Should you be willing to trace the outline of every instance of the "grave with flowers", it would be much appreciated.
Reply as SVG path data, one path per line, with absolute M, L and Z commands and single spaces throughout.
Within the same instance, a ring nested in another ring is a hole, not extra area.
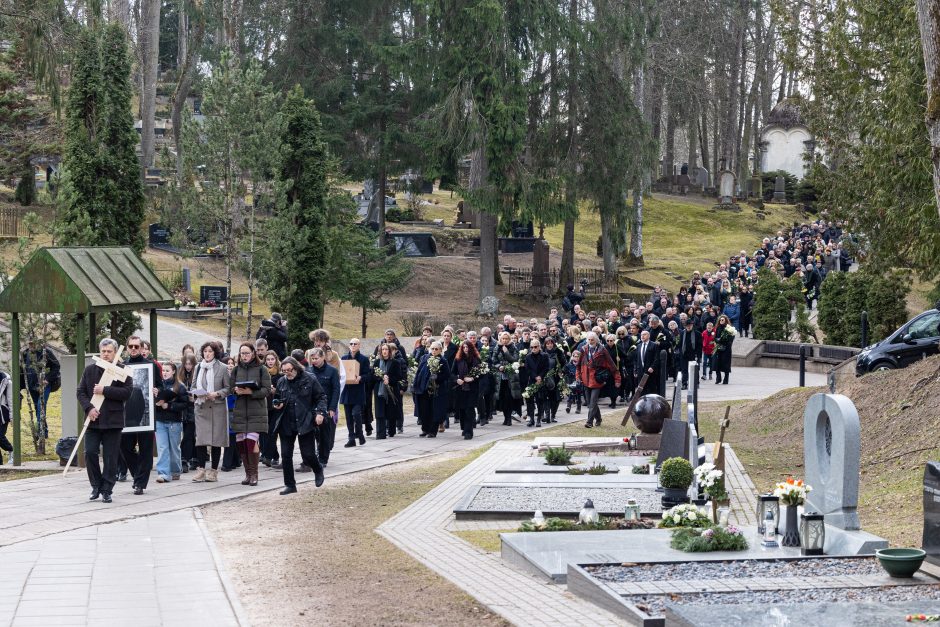
M 804 477 L 785 477 L 759 495 L 747 495 L 759 524 L 739 525 L 740 513 L 729 510 L 727 475 L 711 458 L 694 468 L 692 496 L 701 497 L 666 509 L 656 529 L 502 534 L 503 557 L 515 565 L 567 584 L 568 590 L 638 625 L 745 625 L 763 622 L 769 611 L 781 616 L 780 624 L 822 624 L 827 616 L 833 624 L 847 624 L 842 616 L 885 616 L 883 623 L 874 620 L 857 624 L 894 624 L 911 612 L 940 613 L 940 580 L 922 569 L 905 578 L 890 575 L 879 552 L 888 542 L 861 529 L 857 514 L 860 439 L 857 413 L 848 398 L 823 393 L 810 399 L 805 412 Z M 871 614 L 842 611 L 841 606 L 880 608 Z

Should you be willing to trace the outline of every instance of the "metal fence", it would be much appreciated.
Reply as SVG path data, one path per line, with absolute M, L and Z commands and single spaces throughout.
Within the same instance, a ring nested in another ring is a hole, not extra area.
M 525 294 L 530 292 L 534 285 L 551 288 L 552 293 L 564 291 L 565 286 L 560 285 L 560 270 L 554 269 L 546 273 L 535 273 L 529 268 L 507 268 L 509 290 L 509 294 Z M 607 278 L 603 270 L 599 269 L 575 269 L 575 282 L 576 288 L 585 280 L 585 294 L 614 294 L 619 292 L 619 280 Z

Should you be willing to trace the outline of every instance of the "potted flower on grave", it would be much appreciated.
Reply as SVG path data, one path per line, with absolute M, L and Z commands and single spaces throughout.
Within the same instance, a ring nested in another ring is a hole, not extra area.
M 798 507 L 804 504 L 808 493 L 813 489 L 809 485 L 804 483 L 802 479 L 796 479 L 791 476 L 776 484 L 773 494 L 779 498 L 781 502 L 786 508 L 784 529 L 782 531 L 783 537 L 781 542 L 782 546 L 800 547 L 800 541 L 797 521 Z
M 712 507 L 712 515 L 713 523 L 719 524 L 718 510 L 719 506 L 726 506 L 730 500 L 724 486 L 724 473 L 716 468 L 714 464 L 710 463 L 705 463 L 695 468 L 694 473 L 698 481 L 698 485 L 704 494 L 708 496 L 711 501 Z
M 664 508 L 670 508 L 676 505 L 689 502 L 688 491 L 693 479 L 693 470 L 689 461 L 679 457 L 675 457 L 666 460 L 662 465 L 659 477 L 660 483 L 664 490 L 664 494 L 661 499 Z
M 174 300 L 174 308 L 175 310 L 179 310 L 182 304 L 182 303 L 179 299 L 175 299 L 177 300 Z
M 187 303 L 187 307 L 193 309 L 197 307 L 197 303 L 195 301 L 191 300 L 190 299 Z

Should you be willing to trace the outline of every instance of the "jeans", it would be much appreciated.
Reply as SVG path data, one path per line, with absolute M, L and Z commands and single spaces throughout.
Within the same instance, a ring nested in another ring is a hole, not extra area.
M 107 429 L 97 429 L 89 428 L 86 433 L 85 442 L 85 450 L 86 470 L 92 488 L 98 488 L 102 494 L 111 494 L 116 481 L 118 469 L 117 461 L 120 456 L 121 428 Z M 99 464 L 99 449 L 103 449 L 103 471 Z
M 45 410 L 48 406 L 48 401 L 51 391 L 49 384 L 44 386 L 40 401 L 40 394 L 38 390 L 29 389 L 29 393 L 35 408 L 35 418 L 37 422 L 37 431 L 43 439 L 48 438 L 48 426 L 44 419 L 46 414 Z
M 182 422 L 165 422 L 157 420 L 155 424 L 155 429 L 158 455 L 156 465 L 158 474 L 166 479 L 170 479 L 174 475 L 178 476 L 181 472 L 181 443 L 183 428 Z
M 713 355 L 703 354 L 702 361 L 702 372 L 701 376 L 704 378 L 708 378 L 712 369 L 712 363 Z

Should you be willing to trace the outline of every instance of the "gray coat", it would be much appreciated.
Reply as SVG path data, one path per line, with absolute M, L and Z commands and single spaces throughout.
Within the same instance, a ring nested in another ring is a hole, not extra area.
M 204 446 L 225 447 L 229 445 L 227 397 L 230 386 L 230 376 L 227 366 L 216 360 L 212 363 L 210 375 L 214 377 L 214 391 L 219 394 L 219 399 L 213 400 L 197 399 L 195 406 L 195 416 L 196 446 Z M 206 367 L 205 362 L 199 362 L 194 370 L 193 387 L 199 387 L 202 377 L 201 371 Z

